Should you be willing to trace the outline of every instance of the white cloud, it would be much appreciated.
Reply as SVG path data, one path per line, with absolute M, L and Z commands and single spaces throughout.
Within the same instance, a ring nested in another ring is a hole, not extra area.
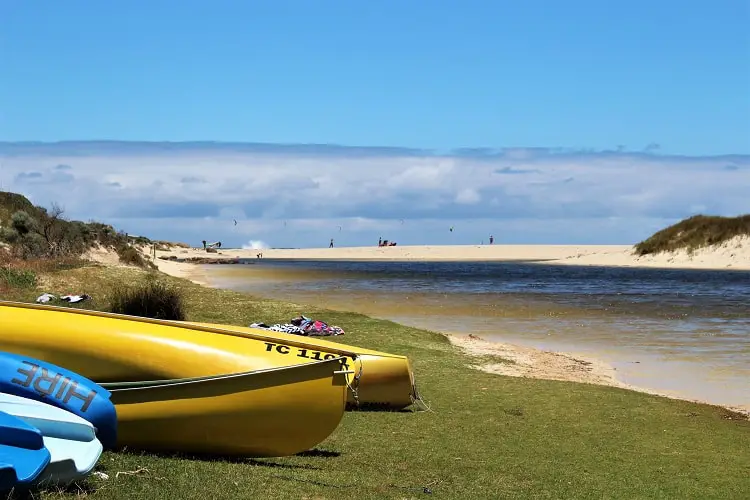
M 455 200 L 457 204 L 475 205 L 481 201 L 481 196 L 476 189 L 470 188 L 464 188 L 457 193 Z
M 71 218 L 103 220 L 131 233 L 185 241 L 198 246 L 203 238 L 236 247 L 262 242 L 270 246 L 324 246 L 334 237 L 338 246 L 372 244 L 381 236 L 401 244 L 478 243 L 494 233 L 497 242 L 631 243 L 676 220 L 699 212 L 726 215 L 749 212 L 750 156 L 684 157 L 641 153 L 557 151 L 535 148 L 501 151 L 475 150 L 443 155 L 404 149 L 354 148 L 320 146 L 184 145 L 161 150 L 158 144 L 79 143 L 75 144 L 24 145 L 0 143 L 0 177 L 3 189 L 24 193 L 37 204 L 61 203 Z

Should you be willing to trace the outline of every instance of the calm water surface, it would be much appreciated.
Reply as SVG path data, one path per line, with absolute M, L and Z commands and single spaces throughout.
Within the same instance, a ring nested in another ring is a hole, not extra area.
M 206 266 L 215 285 L 301 303 L 308 303 L 335 309 L 352 310 L 410 325 L 446 332 L 478 333 L 488 340 L 505 341 L 535 347 L 597 356 L 615 366 L 622 381 L 686 397 L 706 400 L 719 404 L 750 406 L 750 272 L 556 266 L 533 263 L 509 263 L 281 261 L 261 260 L 250 266 Z

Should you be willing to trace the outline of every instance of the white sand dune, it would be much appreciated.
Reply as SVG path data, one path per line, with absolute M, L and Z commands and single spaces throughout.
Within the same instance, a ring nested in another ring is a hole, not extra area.
M 635 254 L 631 246 L 622 250 L 598 251 L 555 259 L 550 263 L 559 264 L 600 266 L 670 268 L 699 269 L 721 269 L 750 270 L 750 237 L 743 236 L 731 239 L 719 245 L 698 249 L 691 253 L 683 251 L 663 253 L 655 255 L 639 256 Z

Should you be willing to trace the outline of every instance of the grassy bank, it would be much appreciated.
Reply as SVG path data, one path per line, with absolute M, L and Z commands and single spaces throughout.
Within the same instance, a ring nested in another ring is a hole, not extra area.
M 188 319 L 246 325 L 253 321 L 284 322 L 302 312 L 342 326 L 348 334 L 334 340 L 410 356 L 418 382 L 432 412 L 348 412 L 338 430 L 316 449 L 301 456 L 239 461 L 218 461 L 124 453 L 106 453 L 97 468 L 110 476 L 107 480 L 93 478 L 66 492 L 47 492 L 43 497 L 90 495 L 100 498 L 178 499 L 197 498 L 503 498 L 722 498 L 742 498 L 750 489 L 750 422 L 720 408 L 673 400 L 612 388 L 579 384 L 497 376 L 467 368 L 470 360 L 451 346 L 443 335 L 349 313 L 333 312 L 257 298 L 234 292 L 203 288 L 181 279 L 160 277 L 182 290 Z M 8 285 L 3 298 L 31 301 L 40 293 L 89 293 L 94 300 L 83 305 L 104 310 L 118 285 L 144 279 L 147 272 L 132 268 L 88 267 L 40 272 L 31 283 L 28 277 Z

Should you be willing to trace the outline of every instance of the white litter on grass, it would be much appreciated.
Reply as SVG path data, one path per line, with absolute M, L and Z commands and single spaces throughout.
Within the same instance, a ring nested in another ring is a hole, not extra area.
M 37 304 L 38 303 L 46 303 L 57 298 L 56 296 L 48 293 L 45 293 L 41 295 L 36 299 Z

